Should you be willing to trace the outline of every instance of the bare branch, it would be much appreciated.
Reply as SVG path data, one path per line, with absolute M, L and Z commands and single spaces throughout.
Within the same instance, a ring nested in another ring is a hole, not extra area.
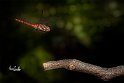
M 95 75 L 96 76 L 97 76 L 106 81 L 111 79 L 117 76 L 119 76 L 124 75 L 124 64 L 123 66 L 119 66 L 110 68 L 105 68 L 98 66 L 83 62 L 80 61 L 75 59 L 63 59 L 65 60 L 52 61 L 48 61 L 50 62 L 43 63 L 43 66 L 45 70 L 50 70 L 54 69 L 63 68 L 70 70 L 82 72 Z

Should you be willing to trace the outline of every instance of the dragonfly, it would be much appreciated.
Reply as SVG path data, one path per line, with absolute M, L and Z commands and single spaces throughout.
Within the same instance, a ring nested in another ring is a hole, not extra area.
M 14 19 L 18 22 L 25 24 L 34 28 L 35 29 L 39 31 L 48 32 L 50 31 L 50 27 L 43 24 L 33 24 L 20 19 L 16 19 L 18 18 Z

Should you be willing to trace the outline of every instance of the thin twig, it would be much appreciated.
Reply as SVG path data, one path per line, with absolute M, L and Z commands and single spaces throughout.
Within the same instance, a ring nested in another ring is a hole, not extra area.
M 124 75 L 124 64 L 123 66 L 119 66 L 110 68 L 105 68 L 98 66 L 83 62 L 80 61 L 75 59 L 63 59 L 65 60 L 52 61 L 48 61 L 50 62 L 43 63 L 43 66 L 45 70 L 50 70 L 54 69 L 63 68 L 70 70 L 82 72 L 92 74 L 99 77 L 104 80 L 106 81 L 111 79 L 117 76 L 119 76 Z

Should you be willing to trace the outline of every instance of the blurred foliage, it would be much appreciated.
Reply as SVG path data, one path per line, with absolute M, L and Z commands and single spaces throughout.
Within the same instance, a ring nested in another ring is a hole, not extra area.
M 3 69 L 1 69 L 0 76 L 0 82 L 3 83 L 9 82 L 18 83 L 26 82 L 35 83 L 53 83 L 57 81 L 60 82 L 68 83 L 68 81 L 72 83 L 76 83 L 80 81 L 83 81 L 82 78 L 77 81 L 69 80 L 69 77 L 74 76 L 72 75 L 68 76 L 66 71 L 58 71 L 60 70 L 52 71 L 43 71 L 42 64 L 50 60 L 60 59 L 67 58 L 76 58 L 81 59 L 82 55 L 84 57 L 83 60 L 87 59 L 85 55 L 89 55 L 87 48 L 92 50 L 90 50 L 91 54 L 96 55 L 91 53 L 94 48 L 95 50 L 95 44 L 98 43 L 104 39 L 102 35 L 105 31 L 110 30 L 114 30 L 112 37 L 113 39 L 106 45 L 113 44 L 109 47 L 104 47 L 105 44 L 101 45 L 105 49 L 107 48 L 110 52 L 110 49 L 114 49 L 116 41 L 122 42 L 124 41 L 120 39 L 119 41 L 118 36 L 122 35 L 120 38 L 124 36 L 123 21 L 124 23 L 123 17 L 124 9 L 123 4 L 121 0 L 89 0 L 1 0 L 0 5 L 1 9 L 4 8 L 1 13 L 1 28 L 0 33 L 2 37 L 1 42 L 2 42 L 1 47 L 2 49 L 0 53 L 1 61 Z M 21 23 L 15 22 L 14 18 L 19 18 L 31 23 L 41 23 L 51 27 L 51 31 L 47 33 L 42 32 L 38 32 L 30 27 Z M 19 65 L 22 69 L 21 74 L 9 71 L 8 68 L 11 65 Z M 93 59 L 88 59 L 93 63 L 98 64 L 97 61 L 96 56 L 89 56 Z M 97 53 L 102 52 L 99 58 L 103 58 L 102 54 L 107 53 L 102 49 L 103 51 L 98 50 Z M 108 41 L 111 36 L 105 40 Z M 111 61 L 106 61 L 107 64 Z M 114 54 L 113 50 L 111 51 Z
M 20 64 L 22 71 L 26 72 L 29 76 L 35 79 L 40 82 L 47 83 L 45 82 L 50 82 L 56 79 L 57 77 L 58 79 L 60 75 L 57 75 L 57 73 L 52 71 L 53 72 L 45 72 L 47 73 L 44 72 L 42 67 L 42 63 L 53 59 L 51 55 L 46 52 L 46 51 L 41 48 L 37 48 L 28 53 L 24 55 L 24 58 L 23 56 L 21 60 L 20 58 Z M 44 80 L 44 79 L 48 79 L 49 80 Z M 52 75 L 55 74 L 54 76 Z
M 38 20 L 42 23 L 44 23 L 48 22 L 52 29 L 60 28 L 64 28 L 66 30 L 71 34 L 78 38 L 80 42 L 84 44 L 89 46 L 97 35 L 94 34 L 99 33 L 103 31 L 105 27 L 109 27 L 114 24 L 118 23 L 119 19 L 120 21 L 120 16 L 121 16 L 123 12 L 122 10 L 123 10 L 117 1 L 113 0 L 109 1 L 105 1 L 91 0 L 78 1 L 76 0 L 69 0 L 65 1 L 65 0 L 60 1 L 54 0 L 55 1 L 49 0 L 44 1 L 40 3 L 34 3 L 29 5 L 25 7 L 25 10 L 19 12 L 19 14 L 17 17 L 25 18 L 29 20 L 31 20 L 32 23 L 39 21 Z M 96 41 L 99 39 L 95 39 Z

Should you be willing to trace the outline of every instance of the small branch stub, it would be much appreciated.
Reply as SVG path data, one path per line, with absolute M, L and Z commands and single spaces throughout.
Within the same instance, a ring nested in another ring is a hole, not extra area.
M 98 66 L 83 62 L 80 61 L 75 59 L 63 59 L 65 60 L 52 61 L 48 61 L 50 62 L 43 63 L 44 70 L 50 70 L 54 69 L 63 68 L 70 70 L 77 71 L 90 74 L 97 76 L 106 81 L 111 79 L 117 76 L 121 76 L 124 75 L 124 65 L 110 68 L 105 68 Z

